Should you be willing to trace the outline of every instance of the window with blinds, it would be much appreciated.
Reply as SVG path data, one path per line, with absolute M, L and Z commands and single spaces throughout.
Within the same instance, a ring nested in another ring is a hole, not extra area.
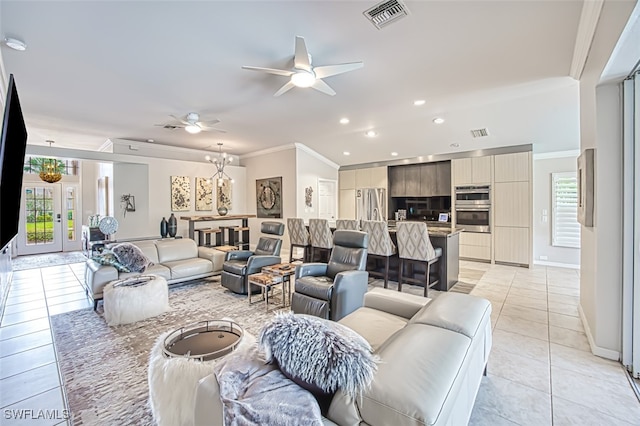
M 552 245 L 559 247 L 580 248 L 580 225 L 577 219 L 577 213 L 578 189 L 576 172 L 565 172 L 561 173 L 552 173 Z

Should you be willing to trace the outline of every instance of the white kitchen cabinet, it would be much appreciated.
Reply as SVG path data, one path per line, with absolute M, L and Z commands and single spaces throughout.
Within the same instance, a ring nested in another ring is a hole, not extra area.
M 523 182 L 505 182 L 495 183 L 493 196 L 494 214 L 495 226 L 505 226 L 530 227 L 531 203 L 530 185 L 528 181 Z
M 356 170 L 347 170 L 345 171 L 339 171 L 339 189 L 356 189 Z
M 356 219 L 356 189 L 339 189 L 339 201 L 338 218 L 343 219 Z
M 531 152 L 523 152 L 519 153 L 494 155 L 494 178 L 495 182 L 504 182 L 529 181 L 531 162 Z
M 499 262 L 523 265 L 529 266 L 530 262 L 531 243 L 530 238 L 530 229 L 527 227 L 509 227 L 495 226 L 493 232 L 495 240 L 495 261 Z
M 487 233 L 482 233 L 466 232 L 467 231 L 460 233 L 460 257 L 462 258 L 475 259 L 489 261 L 491 258 L 491 234 Z
M 487 185 L 491 183 L 492 177 L 492 156 L 485 156 L 483 157 L 477 157 L 457 159 L 453 159 L 451 164 L 452 170 L 452 178 L 454 186 L 475 185 Z

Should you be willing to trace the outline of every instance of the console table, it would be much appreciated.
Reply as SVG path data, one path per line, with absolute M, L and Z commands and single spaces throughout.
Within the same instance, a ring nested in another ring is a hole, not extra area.
M 229 240 L 222 242 L 229 245 L 239 246 L 239 249 L 248 249 L 249 245 L 249 234 L 248 219 L 257 217 L 254 215 L 227 215 L 223 216 L 215 215 L 199 215 L 197 216 L 181 216 L 180 220 L 187 220 L 189 223 L 189 237 L 195 241 L 195 224 L 198 222 L 208 222 L 236 220 L 240 220 L 241 222 L 242 234 L 237 242 L 233 238 L 234 232 L 229 232 Z M 220 227 L 221 229 L 226 227 Z

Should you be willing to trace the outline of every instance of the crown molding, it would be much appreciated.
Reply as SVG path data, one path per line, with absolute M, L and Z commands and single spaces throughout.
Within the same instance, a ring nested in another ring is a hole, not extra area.
M 585 0 L 583 6 L 579 23 L 571 66 L 569 75 L 579 81 L 581 76 L 589 54 L 601 12 L 604 4 L 604 0 Z
M 238 158 L 241 160 L 248 158 L 275 153 L 292 149 L 295 149 L 296 147 L 294 143 L 289 143 L 291 144 L 287 144 L 265 149 L 242 155 Z
M 341 167 L 338 164 L 330 160 L 302 143 L 294 143 L 295 147 L 321 161 L 333 168 L 337 170 Z

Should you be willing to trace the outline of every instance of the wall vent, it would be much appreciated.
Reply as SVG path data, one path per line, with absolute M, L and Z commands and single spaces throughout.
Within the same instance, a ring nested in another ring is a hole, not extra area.
M 483 129 L 478 129 L 472 130 L 470 131 L 473 138 L 485 137 L 489 135 L 488 130 L 487 128 L 481 128 Z
M 377 4 L 363 13 L 373 24 L 376 28 L 380 29 L 408 15 L 409 11 L 404 3 L 399 0 L 388 0 Z

